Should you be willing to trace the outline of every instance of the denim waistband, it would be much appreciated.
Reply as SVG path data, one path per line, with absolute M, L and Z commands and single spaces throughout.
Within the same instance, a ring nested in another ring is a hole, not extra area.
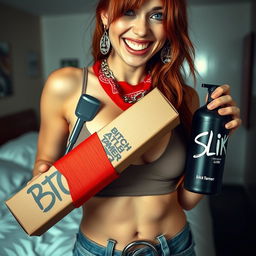
M 175 254 L 185 249 L 192 244 L 193 245 L 189 223 L 187 223 L 182 230 L 171 239 L 166 239 L 164 235 L 160 235 L 156 237 L 159 243 L 155 245 L 155 247 L 159 253 L 159 255 L 168 255 Z M 106 247 L 96 243 L 88 238 L 80 231 L 77 235 L 77 242 L 84 248 L 93 254 L 98 255 L 105 255 L 120 256 L 122 252 L 118 250 L 115 250 L 116 241 L 112 239 L 108 239 L 108 243 Z M 139 255 L 145 255 L 149 253 L 151 249 L 145 247 L 138 250 Z

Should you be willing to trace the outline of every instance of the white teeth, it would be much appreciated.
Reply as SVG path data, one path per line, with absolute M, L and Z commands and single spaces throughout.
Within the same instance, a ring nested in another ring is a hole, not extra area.
M 137 51 L 146 49 L 149 45 L 149 43 L 137 43 L 133 41 L 131 41 L 127 39 L 125 39 L 125 41 L 130 48 L 134 50 L 138 50 Z

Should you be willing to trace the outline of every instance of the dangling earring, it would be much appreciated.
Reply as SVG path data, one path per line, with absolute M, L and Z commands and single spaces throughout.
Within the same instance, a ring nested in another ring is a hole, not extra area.
M 110 49 L 111 43 L 110 45 L 110 41 L 107 30 L 105 24 L 104 27 L 104 32 L 101 38 L 100 43 L 100 51 L 103 55 L 107 55 Z
M 172 62 L 171 61 L 171 50 L 170 43 L 167 44 L 162 48 L 161 53 L 161 59 L 164 64 Z

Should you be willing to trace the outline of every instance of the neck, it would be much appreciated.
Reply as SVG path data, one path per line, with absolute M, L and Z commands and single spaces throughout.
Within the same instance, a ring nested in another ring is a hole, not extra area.
M 131 85 L 136 85 L 143 80 L 147 73 L 146 70 L 145 65 L 138 67 L 131 66 L 126 63 L 121 59 L 110 55 L 107 60 L 107 62 L 111 71 L 112 71 L 117 81 L 124 81 L 130 84 Z

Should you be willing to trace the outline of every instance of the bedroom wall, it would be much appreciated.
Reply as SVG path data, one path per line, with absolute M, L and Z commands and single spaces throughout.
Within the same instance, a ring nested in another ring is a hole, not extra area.
M 205 89 L 201 88 L 201 82 L 219 84 L 227 83 L 231 85 L 232 95 L 239 107 L 241 103 L 242 80 L 243 37 L 251 30 L 251 3 L 239 3 L 227 4 L 222 4 L 212 4 L 206 5 L 204 4 L 191 6 L 189 10 L 190 24 L 190 33 L 196 49 L 196 64 L 200 75 L 197 82 L 197 90 L 200 97 L 201 105 L 205 100 Z M 232 135 L 229 141 L 225 169 L 223 178 L 225 183 L 236 184 L 244 184 L 244 180 L 246 148 L 246 130 L 242 127 Z
M 40 18 L 14 8 L 1 4 L 0 5 L 0 41 L 2 41 L 10 43 L 11 49 L 11 67 L 13 86 L 13 95 L 2 98 L 0 98 L 0 116 L 2 116 L 29 108 L 35 109 L 38 113 L 39 109 L 39 99 L 42 87 L 42 76 L 40 58 L 41 60 L 41 45 Z M 28 55 L 32 56 L 38 56 L 38 69 L 33 69 L 34 65 L 32 63 L 32 70 L 28 71 Z
M 61 67 L 61 60 L 66 59 L 77 59 L 79 63 L 78 64 L 79 68 L 89 64 L 91 60 L 90 48 L 91 46 L 91 31 L 93 24 L 93 18 L 90 12 L 87 12 L 83 14 L 61 15 L 51 16 L 43 16 L 41 20 L 42 28 L 42 40 L 43 52 L 44 78 L 46 79 L 49 74 L 54 70 Z
M 252 30 L 254 33 L 254 57 L 253 70 L 253 74 L 252 87 L 253 85 L 252 94 L 251 115 L 252 119 L 250 125 L 250 127 L 247 132 L 246 145 L 246 158 L 245 179 L 246 187 L 252 200 L 253 200 L 255 206 L 256 208 L 256 180 L 255 163 L 256 141 L 256 14 L 255 16 L 256 10 L 256 4 L 255 0 L 252 4 L 251 12 L 252 16 Z
M 199 88 L 202 81 L 210 83 L 223 83 L 227 82 L 231 84 L 234 98 L 240 105 L 242 57 L 242 38 L 250 29 L 250 3 L 235 3 L 233 4 L 209 4 L 193 5 L 189 7 L 190 29 L 192 38 L 196 46 L 196 51 L 198 56 L 197 61 L 201 77 L 198 78 L 197 89 L 203 105 L 205 92 Z M 91 22 L 92 11 L 83 15 L 46 16 L 42 17 L 43 48 L 44 64 L 44 79 L 48 76 L 51 71 L 59 67 L 61 58 L 78 58 L 80 62 L 79 65 L 82 66 L 89 63 L 88 52 L 90 49 L 90 36 L 87 32 L 91 30 L 88 27 Z M 233 183 L 244 184 L 245 155 L 246 131 L 241 127 L 232 137 L 229 144 L 228 155 L 224 179 L 224 183 Z

